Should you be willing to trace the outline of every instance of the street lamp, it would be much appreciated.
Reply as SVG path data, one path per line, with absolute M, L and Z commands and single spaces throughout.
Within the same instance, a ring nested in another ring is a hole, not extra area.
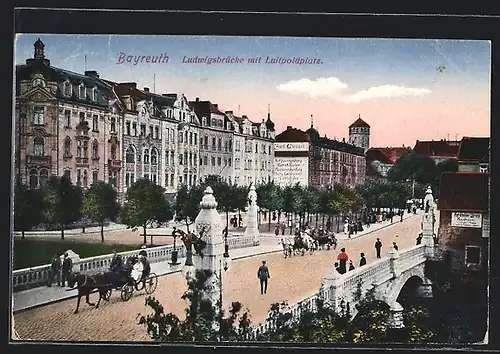
M 196 269 L 194 266 L 192 258 L 193 254 L 192 250 L 192 246 L 186 249 L 186 260 L 184 265 L 181 271 L 182 274 L 187 281 L 189 281 L 195 277 L 196 273 Z

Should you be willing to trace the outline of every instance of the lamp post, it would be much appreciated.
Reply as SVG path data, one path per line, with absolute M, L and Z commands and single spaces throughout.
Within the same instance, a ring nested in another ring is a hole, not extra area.
M 222 270 L 227 271 L 229 267 L 230 256 L 228 251 L 229 247 L 227 241 L 227 231 L 225 234 L 225 251 L 223 255 L 223 259 L 220 259 L 219 270 L 218 278 L 220 287 L 219 302 L 220 309 L 219 326 L 219 341 L 222 341 L 222 327 L 224 311 L 223 304 L 223 275 Z

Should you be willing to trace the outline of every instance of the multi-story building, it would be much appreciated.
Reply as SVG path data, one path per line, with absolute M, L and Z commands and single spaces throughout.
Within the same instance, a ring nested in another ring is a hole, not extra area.
M 219 175 L 224 180 L 230 183 L 234 182 L 232 176 L 233 157 L 232 153 L 233 149 L 233 138 L 235 126 L 224 113 L 218 109 L 218 105 L 208 101 L 201 101 L 197 97 L 195 101 L 190 101 L 188 105 L 192 108 L 200 122 L 199 131 L 199 171 L 198 175 L 201 181 L 209 175 Z
M 43 43 L 39 38 L 34 45 L 35 49 L 34 58 L 26 60 L 26 65 L 16 65 L 16 104 L 15 115 L 16 139 L 16 172 L 18 180 L 33 188 L 38 188 L 52 175 L 58 176 L 67 175 L 74 184 L 87 188 L 90 184 L 98 180 L 103 180 L 112 184 L 120 193 L 123 188 L 119 178 L 122 157 L 121 140 L 122 130 L 121 105 L 111 86 L 104 82 L 95 71 L 87 71 L 84 75 L 53 67 L 45 56 Z
M 367 165 L 367 176 L 376 177 L 381 177 L 385 178 L 387 174 L 390 169 L 400 157 L 410 152 L 412 148 L 403 146 L 401 147 L 369 148 L 365 153 Z
M 463 137 L 460 143 L 459 150 L 457 154 L 458 166 L 458 171 L 463 172 L 489 172 L 489 153 L 490 137 Z
M 369 149 L 370 127 L 368 123 L 361 119 L 359 115 L 357 120 L 349 126 L 349 143 L 355 146 L 363 148 L 365 152 Z
M 430 141 L 421 141 L 417 140 L 414 149 L 413 147 L 413 152 L 421 154 L 434 160 L 436 164 L 442 161 L 449 159 L 456 159 L 460 145 L 460 141 L 451 141 L 442 139 L 437 141 L 432 140 Z
M 275 137 L 275 181 L 281 186 L 298 184 L 305 186 L 323 187 L 338 184 L 352 187 L 364 183 L 366 168 L 366 162 L 363 148 L 324 137 L 320 137 L 319 132 L 311 126 L 309 130 L 304 131 L 288 126 L 286 130 Z
M 274 170 L 274 139 L 275 135 L 274 126 L 269 113 L 266 121 L 264 120 L 260 123 L 251 122 L 245 114 L 240 117 L 235 116 L 232 111 L 226 111 L 225 113 L 235 128 L 234 133 L 234 144 L 233 157 L 234 161 L 232 170 L 234 183 L 240 185 L 249 185 L 252 183 L 267 183 L 273 180 Z

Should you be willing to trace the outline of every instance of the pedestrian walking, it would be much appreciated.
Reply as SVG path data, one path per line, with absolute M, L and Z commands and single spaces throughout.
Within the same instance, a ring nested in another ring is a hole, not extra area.
M 282 220 L 281 227 L 282 236 L 284 236 L 285 233 L 286 223 L 287 222 L 283 221 Z
M 396 243 L 397 242 L 393 242 L 393 248 L 397 251 L 398 251 L 398 247 Z
M 56 254 L 55 253 L 51 261 L 51 266 L 48 283 L 46 286 L 51 287 L 54 282 L 55 278 L 59 287 L 61 284 L 61 273 L 60 275 L 61 269 L 61 262 L 60 257 Z
M 348 255 L 345 250 L 345 248 L 342 248 L 341 251 L 338 256 L 337 259 L 339 262 L 339 273 L 343 274 L 346 273 L 347 269 L 347 263 L 349 259 Z
M 404 211 L 402 210 L 400 210 L 400 222 L 403 222 Z
M 416 239 L 416 245 L 420 245 L 422 241 L 423 233 L 419 233 L 419 234 Z
M 274 232 L 275 230 L 275 235 L 278 236 L 279 236 L 280 231 L 280 227 L 279 223 L 277 223 L 275 224 L 275 228 Z
M 355 269 L 354 265 L 353 264 L 352 260 L 349 260 L 349 271 L 351 271 Z
M 261 294 L 265 294 L 267 293 L 268 279 L 270 279 L 269 269 L 268 268 L 266 264 L 266 261 L 262 261 L 262 265 L 259 267 L 257 275 L 260 281 Z
M 359 265 L 360 267 L 366 265 L 366 260 L 365 255 L 362 251 L 360 254 L 360 256 L 361 256 Z
M 379 259 L 381 258 L 381 252 L 382 244 L 379 238 L 377 238 L 377 240 L 375 244 L 376 254 L 376 258 Z
M 66 281 L 68 276 L 72 271 L 73 262 L 72 261 L 67 252 L 66 254 L 65 252 L 62 267 L 62 274 L 61 285 L 62 287 L 66 286 Z

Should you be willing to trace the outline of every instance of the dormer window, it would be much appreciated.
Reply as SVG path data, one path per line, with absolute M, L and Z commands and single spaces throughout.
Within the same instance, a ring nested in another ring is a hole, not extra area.
M 206 117 L 202 117 L 202 126 L 206 126 L 207 124 L 207 122 Z
M 92 101 L 95 101 L 93 102 L 97 101 L 97 89 L 95 86 L 93 89 L 92 87 L 91 97 Z
M 69 81 L 65 81 L 63 85 L 64 96 L 67 97 L 71 97 L 72 95 L 72 87 L 70 82 Z
M 79 89 L 79 97 L 80 99 L 84 99 L 86 96 L 86 89 L 84 85 L 82 84 L 80 84 Z

